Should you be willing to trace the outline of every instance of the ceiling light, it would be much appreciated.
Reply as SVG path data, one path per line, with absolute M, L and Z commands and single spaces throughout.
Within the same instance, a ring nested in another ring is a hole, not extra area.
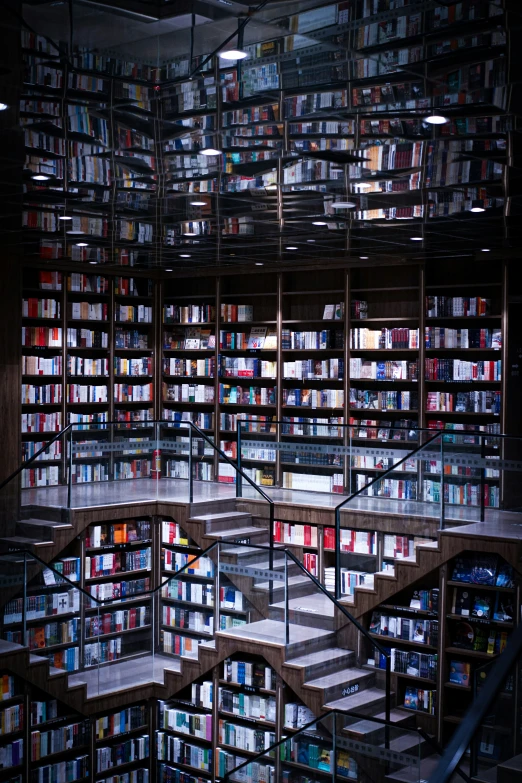
M 38 181 L 45 181 L 50 179 L 51 178 L 47 175 L 43 174 L 36 174 L 31 176 L 32 179 Z
M 334 202 L 331 206 L 335 209 L 339 209 L 344 208 L 348 209 L 357 207 L 356 206 L 356 204 L 352 202 L 346 201 L 340 201 L 336 202 Z
M 86 247 L 88 246 L 87 243 L 83 242 L 76 243 L 76 246 L 79 247 Z
M 485 212 L 485 208 L 477 206 L 473 207 L 472 207 L 470 211 L 474 213 L 478 213 Z
M 180 257 L 183 258 L 189 258 L 192 256 L 189 254 L 180 254 Z
M 310 243 L 315 243 L 316 240 L 314 239 L 308 239 L 307 242 Z
M 199 155 L 200 154 L 207 156 L 212 156 L 221 155 L 222 151 L 211 147 L 199 151 Z
M 423 241 L 423 237 L 420 237 L 416 236 L 414 237 L 410 237 L 410 240 L 413 241 Z
M 199 201 L 192 201 L 191 200 L 190 205 L 195 206 L 206 206 L 207 204 L 207 202 Z
M 197 236 L 197 233 L 193 232 L 184 232 L 184 236 L 193 237 L 193 236 Z
M 172 272 L 172 269 L 170 268 L 165 269 L 166 272 Z
M 324 221 L 313 221 L 313 225 L 318 226 L 325 226 L 328 224 Z
M 449 122 L 448 118 L 441 115 L 434 114 L 423 118 L 423 122 L 433 125 L 440 125 L 445 124 Z
M 59 216 L 59 218 L 57 219 L 64 221 L 69 221 L 73 219 L 71 216 L 67 216 L 65 215 L 63 216 Z
M 368 260 L 369 257 L 367 256 L 360 256 L 360 259 L 363 260 Z
M 295 246 L 288 246 L 287 245 L 286 250 L 296 250 L 299 249 Z
M 218 56 L 222 59 L 229 60 L 240 60 L 244 59 L 248 56 L 247 52 L 240 50 L 235 49 L 225 50 L 227 51 L 220 52 Z
M 97 261 L 91 261 L 88 263 L 93 264 L 97 264 Z
M 69 235 L 83 235 L 84 233 L 83 231 L 79 230 L 70 230 L 66 232 Z
M 256 266 L 260 266 L 264 265 L 263 262 L 256 262 L 255 264 Z
M 484 248 L 483 247 L 482 252 L 490 252 L 490 249 Z
M 0 103 L 0 111 L 4 111 L 8 109 L 8 104 L 1 102 Z

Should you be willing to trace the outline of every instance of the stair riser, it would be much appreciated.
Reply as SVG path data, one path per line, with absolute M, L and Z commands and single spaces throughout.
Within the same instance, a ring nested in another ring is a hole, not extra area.
M 355 653 L 348 650 L 346 656 L 338 657 L 330 661 L 328 658 L 327 651 L 325 651 L 324 660 L 320 662 L 306 666 L 302 668 L 303 676 L 303 681 L 308 681 L 336 672 L 341 668 L 345 668 L 352 665 L 355 665 Z
M 385 693 L 383 690 L 383 695 L 381 699 L 372 700 L 367 704 L 363 704 L 357 707 L 357 713 L 361 715 L 367 716 L 371 716 L 385 709 Z
M 16 530 L 16 535 L 31 537 L 46 541 L 54 539 L 55 535 L 55 531 L 52 526 L 31 524 L 26 524 L 22 521 L 17 523 Z
M 242 534 L 241 532 L 236 532 L 228 528 L 228 532 L 223 536 L 223 531 L 210 530 L 204 534 L 209 537 L 219 534 L 219 540 L 224 542 L 241 543 L 263 546 L 268 546 L 268 540 L 266 531 L 252 532 Z M 256 555 L 259 559 L 259 550 Z
M 62 508 L 55 508 L 43 506 L 32 505 L 30 506 L 22 506 L 19 515 L 21 520 L 34 518 L 39 519 L 58 522 L 69 522 L 69 513 L 68 509 Z
M 285 660 L 289 660 L 314 652 L 327 650 L 336 644 L 335 633 L 318 639 L 311 639 L 306 641 L 290 644 L 286 649 Z
M 252 526 L 252 518 L 250 514 L 244 514 L 244 515 L 214 520 L 210 519 L 203 522 L 205 531 L 207 533 L 232 529 L 235 527 L 248 527 Z
M 331 631 L 335 630 L 334 617 L 326 617 L 323 615 L 295 610 L 289 610 L 289 622 L 302 626 L 322 629 Z M 269 607 L 269 619 L 280 621 L 284 620 L 284 609 L 281 607 Z
M 307 596 L 310 594 L 310 585 L 306 582 L 296 585 L 291 585 L 289 595 L 292 598 L 299 598 Z M 271 599 L 273 603 L 279 603 L 285 600 L 285 588 L 283 582 L 276 582 L 273 587 Z M 260 588 L 256 585 L 254 585 L 254 589 L 258 589 L 267 593 L 268 595 L 269 589 L 264 587 Z

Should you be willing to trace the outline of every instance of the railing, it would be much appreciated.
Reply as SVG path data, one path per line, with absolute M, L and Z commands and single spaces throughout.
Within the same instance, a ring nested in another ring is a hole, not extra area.
M 303 779 L 314 780 L 319 776 L 323 780 L 362 780 L 375 782 L 387 779 L 388 775 L 406 770 L 410 783 L 420 783 L 421 757 L 423 741 L 417 731 L 391 724 L 387 721 L 354 711 L 332 710 L 297 730 L 283 726 L 285 737 L 247 760 L 239 747 L 236 755 L 218 747 L 216 755 L 216 778 L 227 783 L 246 783 L 253 780 L 275 781 L 293 779 L 293 775 L 302 775 Z
M 445 748 L 440 761 L 429 779 L 429 783 L 447 783 L 462 760 L 469 757 L 470 775 L 474 776 L 510 760 L 520 752 L 520 666 L 522 659 L 522 625 L 518 624 L 512 633 L 502 654 L 484 667 L 478 667 L 474 673 L 472 683 L 474 699 Z M 519 773 L 515 771 L 505 772 L 504 780 L 518 780 Z

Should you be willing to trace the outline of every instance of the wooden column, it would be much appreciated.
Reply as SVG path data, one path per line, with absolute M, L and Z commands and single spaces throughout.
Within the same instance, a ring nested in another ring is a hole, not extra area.
M 22 130 L 19 126 L 19 107 L 21 76 L 20 70 L 21 58 L 21 0 L 6 0 L 2 8 L 0 23 L 0 32 L 3 43 L 0 54 L 0 101 L 8 105 L 7 110 L 0 112 L 0 131 L 2 138 L 2 152 L 0 187 L 0 248 L 2 263 L 2 283 L 0 295 L 0 483 L 10 475 L 21 464 L 20 414 L 21 352 L 21 262 L 23 250 L 21 240 L 22 184 L 22 169 L 24 158 L 24 143 Z M 0 491 L 0 529 L 3 535 L 13 532 L 18 514 L 20 495 L 19 488 L 20 480 L 16 479 Z

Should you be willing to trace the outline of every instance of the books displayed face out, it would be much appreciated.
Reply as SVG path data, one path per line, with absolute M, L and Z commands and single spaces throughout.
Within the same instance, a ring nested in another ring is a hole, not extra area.
M 451 579 L 453 581 L 508 588 L 514 587 L 515 583 L 513 568 L 497 555 L 479 554 L 465 554 L 456 558 L 454 564 Z

